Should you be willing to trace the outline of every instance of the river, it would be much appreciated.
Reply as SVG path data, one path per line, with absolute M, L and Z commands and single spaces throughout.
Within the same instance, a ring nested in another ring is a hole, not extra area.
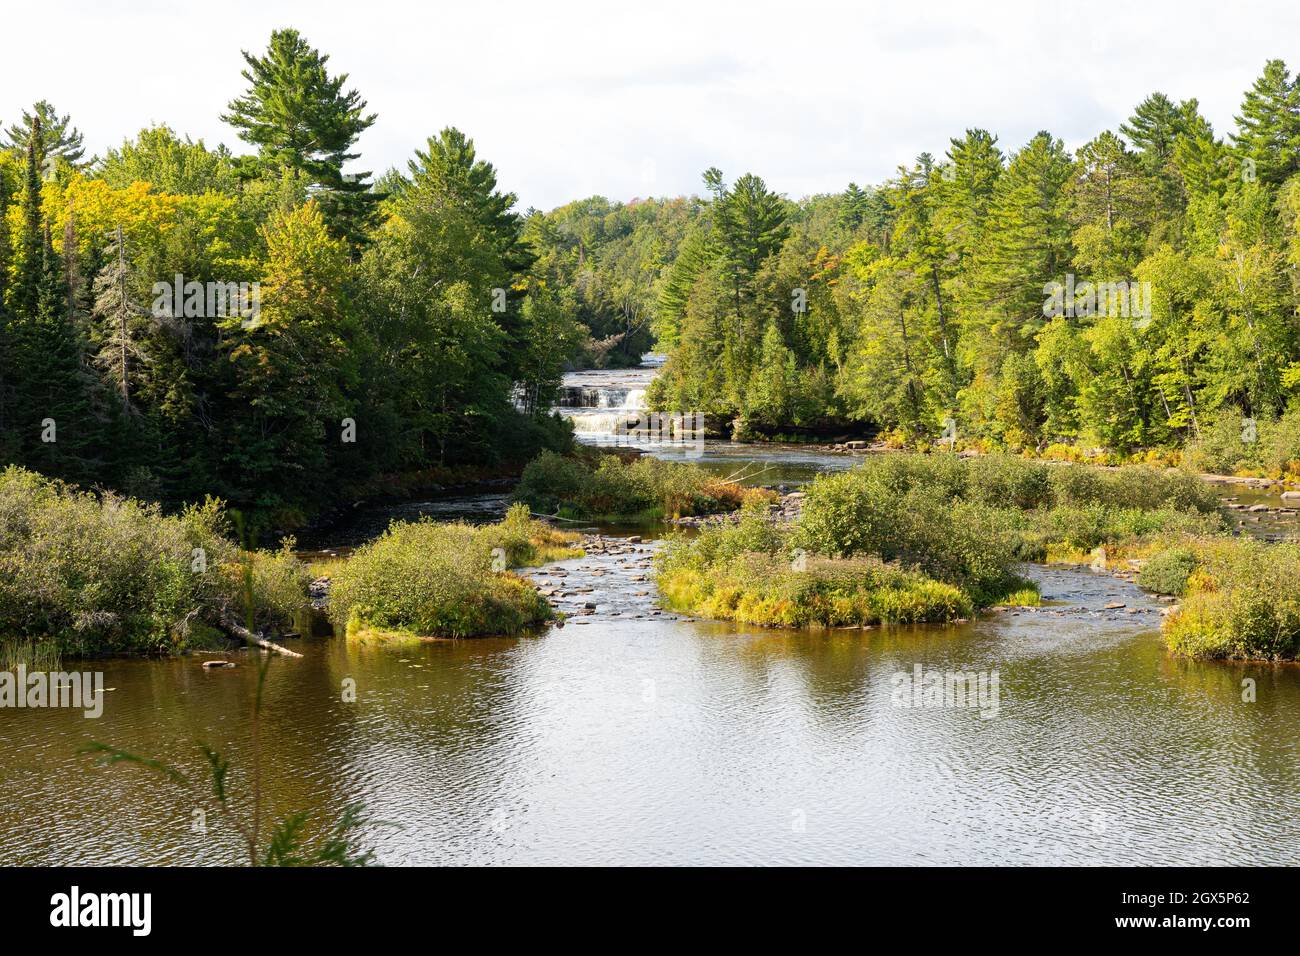
M 296 641 L 302 660 L 275 660 L 270 671 L 264 732 L 265 791 L 273 814 L 302 810 L 327 819 L 358 800 L 373 820 L 364 833 L 384 864 L 996 864 L 1295 863 L 1300 857 L 1300 667 L 1195 663 L 1168 656 L 1158 634 L 1161 606 L 1125 581 L 1072 568 L 1030 568 L 1048 600 L 1042 608 L 991 614 L 965 625 L 819 632 L 757 630 L 684 618 L 657 609 L 648 566 L 656 541 L 629 541 L 626 529 L 590 529 L 604 534 L 604 550 L 533 573 L 597 607 L 539 635 L 390 648 L 318 637 Z M 0 863 L 221 864 L 239 860 L 239 845 L 193 797 L 137 767 L 99 767 L 77 750 L 94 739 L 199 770 L 197 742 L 209 743 L 246 768 L 251 666 L 209 671 L 190 658 L 98 661 L 107 688 L 103 716 L 92 721 L 71 710 L 0 710 Z M 708 443 L 698 460 L 721 473 L 761 471 L 761 482 L 796 484 L 823 470 L 852 466 L 853 457 L 819 450 Z M 597 417 L 634 411 L 654 365 L 626 373 L 581 373 L 568 379 L 580 437 L 597 444 L 613 441 Z M 958 671 L 998 676 L 997 694 L 979 707 L 898 707 L 897 675 L 914 675 Z M 374 520 L 389 515 L 488 518 L 506 504 L 500 493 L 374 509 Z M 345 702 L 340 688 L 355 680 L 356 702 Z

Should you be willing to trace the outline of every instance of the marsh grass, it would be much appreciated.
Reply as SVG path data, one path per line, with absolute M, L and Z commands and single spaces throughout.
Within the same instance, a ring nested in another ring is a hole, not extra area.
M 14 671 L 20 666 L 29 671 L 58 671 L 62 669 L 62 655 L 57 644 L 51 639 L 0 639 L 0 670 Z

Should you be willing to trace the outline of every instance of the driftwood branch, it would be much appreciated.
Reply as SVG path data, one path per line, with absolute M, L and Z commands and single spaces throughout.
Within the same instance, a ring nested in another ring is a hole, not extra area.
M 268 640 L 250 631 L 238 622 L 227 609 L 222 609 L 218 622 L 220 627 L 229 634 L 242 640 L 250 646 L 256 646 L 288 657 L 301 658 L 303 655 Z

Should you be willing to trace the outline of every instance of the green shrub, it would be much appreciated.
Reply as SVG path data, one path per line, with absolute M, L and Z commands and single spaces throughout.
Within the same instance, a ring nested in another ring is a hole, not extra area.
M 562 531 L 543 521 L 532 519 L 527 504 L 517 503 L 510 507 L 503 521 L 479 529 L 489 547 L 503 550 L 506 566 L 513 568 L 539 565 L 578 556 L 582 553 L 578 546 L 580 535 Z
M 244 591 L 240 549 L 222 534 L 225 525 L 220 503 L 210 499 L 178 516 L 165 516 L 154 506 L 110 495 L 96 496 L 11 466 L 0 475 L 0 635 L 53 641 L 59 650 L 72 655 L 124 651 L 173 651 L 185 649 L 190 628 L 231 608 L 242 614 Z M 286 551 L 251 556 L 254 604 L 258 625 L 286 622 L 305 601 L 305 580 L 298 562 Z
M 945 622 L 972 614 L 972 602 L 960 589 L 871 558 L 839 559 L 811 558 L 795 565 L 782 554 L 743 553 L 722 564 L 702 569 L 691 568 L 681 562 L 670 562 L 661 569 L 657 580 L 667 606 L 711 618 L 765 626 L 800 627 L 841 627 L 893 623 Z
M 1194 511 L 1204 514 L 1216 514 L 1221 504 L 1214 489 L 1191 473 L 1171 469 L 1163 470 L 1140 465 L 1111 469 L 1064 465 L 1051 468 L 1052 504 L 1058 507 L 1099 505 L 1120 509 Z
M 667 606 L 703 616 L 766 626 L 851 626 L 884 623 L 942 622 L 972 614 L 973 601 L 962 589 L 874 557 L 829 558 L 810 554 L 796 547 L 793 534 L 767 520 L 763 509 L 751 505 L 737 521 L 708 526 L 693 536 L 674 535 L 657 559 L 657 581 Z
M 923 484 L 924 471 L 914 467 L 870 467 L 819 479 L 808 489 L 795 541 L 797 546 L 813 553 L 839 557 L 867 555 L 921 570 L 926 575 L 964 589 L 980 607 L 1004 590 L 1018 556 L 1015 524 L 1005 510 L 955 496 L 954 491 L 966 492 L 948 465 L 934 487 Z
M 329 610 L 338 627 L 351 635 L 365 630 L 392 631 L 425 636 L 463 637 L 514 634 L 551 619 L 553 611 L 532 585 L 508 571 L 494 569 L 493 548 L 515 549 L 516 556 L 521 555 L 518 524 L 518 515 L 500 525 L 481 529 L 463 523 L 439 524 L 427 519 L 411 523 L 393 523 L 382 536 L 361 548 L 333 575 Z
M 1172 548 L 1158 553 L 1146 561 L 1139 572 L 1138 581 L 1139 586 L 1149 591 L 1159 594 L 1181 596 L 1186 592 L 1189 577 L 1199 564 L 1197 556 L 1189 548 Z
M 1189 576 L 1182 605 L 1165 619 L 1164 632 L 1169 648 L 1177 653 L 1202 658 L 1293 660 L 1300 656 L 1300 544 L 1269 545 L 1255 540 L 1222 537 L 1196 540 L 1189 545 L 1200 565 Z
M 545 451 L 526 466 L 514 497 L 537 512 L 581 519 L 606 518 L 628 520 L 642 520 L 677 515 L 699 515 L 736 510 L 746 499 L 766 497 L 762 492 L 718 479 L 696 465 L 640 456 L 628 464 L 619 455 L 598 453 L 566 457 Z
M 1259 418 L 1254 421 L 1253 434 L 1248 430 L 1247 420 L 1239 410 L 1225 409 L 1202 424 L 1199 439 L 1188 447 L 1187 456 L 1190 464 L 1199 471 L 1221 474 L 1254 473 L 1300 477 L 1300 403 L 1293 403 L 1292 407 L 1278 419 Z

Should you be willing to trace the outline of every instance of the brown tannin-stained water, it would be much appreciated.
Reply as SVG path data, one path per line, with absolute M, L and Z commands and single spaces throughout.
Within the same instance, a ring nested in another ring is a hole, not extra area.
M 1169 657 L 1158 634 L 1161 605 L 1124 581 L 1074 568 L 1030 568 L 1045 594 L 1043 608 L 998 612 L 959 626 L 805 632 L 765 630 L 689 620 L 657 609 L 648 564 L 654 544 L 609 540 L 607 551 L 529 573 L 575 615 L 566 626 L 526 637 L 384 647 L 326 638 L 294 641 L 304 659 L 273 661 L 267 688 L 263 771 L 271 816 L 303 809 L 324 820 L 359 801 L 375 821 L 365 833 L 384 864 L 747 864 L 1079 864 L 1296 863 L 1300 858 L 1300 666 L 1200 664 Z M 231 756 L 240 793 L 248 766 L 248 708 L 255 669 L 242 653 L 237 668 L 205 671 L 199 659 L 98 661 L 107 689 L 103 717 L 90 721 L 77 710 L 0 710 L 0 864 L 240 862 L 240 846 L 212 813 L 196 833 L 196 800 L 140 768 L 99 766 L 76 751 L 93 739 L 183 765 L 205 786 L 196 745 L 200 740 Z M 753 446 L 711 450 L 705 460 L 770 459 L 792 483 L 845 457 Z M 981 693 L 959 706 L 910 706 L 926 699 L 907 689 L 921 674 L 982 674 Z M 343 702 L 344 678 L 356 681 L 357 702 Z M 1254 681 L 1254 702 L 1243 701 L 1243 681 Z

